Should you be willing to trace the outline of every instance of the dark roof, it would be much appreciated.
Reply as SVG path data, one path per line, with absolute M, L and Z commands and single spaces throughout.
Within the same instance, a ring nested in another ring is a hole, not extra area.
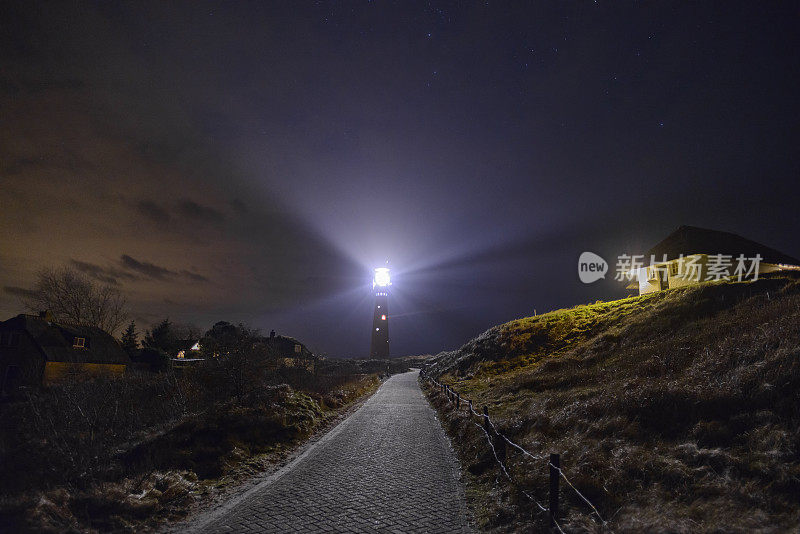
M 128 364 L 130 359 L 117 341 L 110 334 L 96 327 L 60 324 L 48 321 L 43 318 L 22 314 L 0 323 L 0 329 L 7 330 L 23 331 L 27 332 L 38 346 L 47 361 L 81 363 Z M 87 348 L 72 348 L 75 337 L 81 337 L 87 340 Z
M 754 258 L 756 254 L 760 254 L 763 263 L 777 264 L 800 265 L 800 261 L 794 258 L 761 244 L 742 237 L 736 234 L 690 226 L 682 226 L 648 251 L 645 256 L 646 263 L 653 255 L 658 263 L 666 253 L 667 260 L 678 259 L 682 253 L 685 257 L 692 254 L 717 254 L 730 255 L 735 258 L 742 254 L 747 258 Z
M 316 356 L 297 339 L 287 336 L 278 335 L 274 337 L 264 337 L 263 340 L 270 345 L 276 348 L 280 352 L 282 356 L 292 356 L 295 354 L 294 350 L 295 345 L 300 345 L 301 349 L 300 356 L 306 358 L 312 358 Z

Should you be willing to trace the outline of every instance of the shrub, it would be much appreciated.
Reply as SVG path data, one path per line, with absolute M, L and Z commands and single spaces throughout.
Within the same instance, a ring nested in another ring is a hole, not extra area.
M 172 374 L 158 375 L 134 375 L 121 378 L 99 377 L 95 379 L 64 383 L 46 388 L 27 390 L 24 400 L 3 406 L 0 416 L 0 454 L 4 460 L 0 464 L 0 478 L 5 486 L 3 490 L 53 486 L 66 483 L 82 486 L 98 477 L 109 468 L 110 459 L 121 444 L 138 436 L 143 430 L 173 421 L 182 416 L 186 406 L 183 383 Z

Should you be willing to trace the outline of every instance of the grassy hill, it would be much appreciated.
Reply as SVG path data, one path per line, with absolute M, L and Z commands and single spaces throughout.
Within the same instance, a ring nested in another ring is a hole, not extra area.
M 559 451 L 565 474 L 595 504 L 613 532 L 781 532 L 798 529 L 800 520 L 800 280 L 775 277 L 750 283 L 715 283 L 577 307 L 521 319 L 492 328 L 456 351 L 440 354 L 427 371 L 481 407 L 485 405 L 500 431 L 535 455 Z M 542 529 L 543 520 L 523 491 L 547 503 L 547 461 L 533 461 L 509 447 L 507 462 L 513 485 L 499 470 L 482 430 L 460 410 L 456 412 L 433 387 L 427 389 L 469 474 L 468 495 L 480 526 L 489 531 L 512 532 Z M 562 526 L 566 532 L 599 531 L 586 506 L 572 491 L 562 490 Z

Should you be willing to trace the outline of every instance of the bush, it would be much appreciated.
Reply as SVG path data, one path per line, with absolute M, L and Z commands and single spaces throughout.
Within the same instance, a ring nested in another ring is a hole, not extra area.
M 175 421 L 183 415 L 186 407 L 183 383 L 171 374 L 151 376 L 135 374 L 121 378 L 101 377 L 26 391 L 24 400 L 3 406 L 0 415 L 0 477 L 4 491 L 38 487 L 49 487 L 66 483 L 81 486 L 99 477 L 108 470 L 115 451 L 125 442 L 138 437 L 143 430 Z
M 378 386 L 377 376 L 361 374 L 359 364 L 330 362 L 321 369 L 281 368 L 267 347 L 248 341 L 228 346 L 228 353 L 179 372 L 163 366 L 166 354 L 157 350 L 142 350 L 139 362 L 148 371 L 128 371 L 123 377 L 100 377 L 25 390 L 16 402 L 0 403 L 0 531 L 118 530 L 143 521 L 153 522 L 165 515 L 184 512 L 195 498 L 189 491 L 198 479 L 216 479 L 227 475 L 243 464 L 246 473 L 254 455 L 275 454 L 305 438 L 332 414 L 329 410 L 343 407 Z M 152 368 L 164 371 L 156 374 L 148 370 Z M 175 479 L 167 485 L 157 481 Z
M 137 350 L 131 357 L 134 366 L 143 370 L 148 370 L 152 372 L 161 372 L 171 368 L 171 361 L 169 355 L 161 349 L 150 347 L 146 347 Z

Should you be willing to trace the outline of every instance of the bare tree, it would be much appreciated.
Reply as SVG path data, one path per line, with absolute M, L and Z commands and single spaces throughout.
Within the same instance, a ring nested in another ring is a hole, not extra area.
M 55 321 L 74 324 L 94 326 L 113 334 L 124 322 L 127 316 L 126 300 L 118 289 L 108 285 L 99 285 L 77 271 L 68 267 L 57 269 L 47 268 L 39 271 L 32 295 L 23 301 L 26 307 L 32 311 L 50 311 Z
M 203 332 L 201 328 L 191 323 L 172 323 L 172 331 L 176 339 L 183 340 L 188 340 L 199 341 L 203 336 Z
M 260 335 L 259 331 L 243 324 L 235 325 L 221 320 L 213 326 L 201 341 L 201 349 L 206 357 L 204 371 L 209 378 L 213 376 L 213 386 L 216 393 L 225 396 L 234 396 L 240 400 L 247 394 L 269 383 L 269 374 L 278 367 L 278 352 L 274 345 Z

